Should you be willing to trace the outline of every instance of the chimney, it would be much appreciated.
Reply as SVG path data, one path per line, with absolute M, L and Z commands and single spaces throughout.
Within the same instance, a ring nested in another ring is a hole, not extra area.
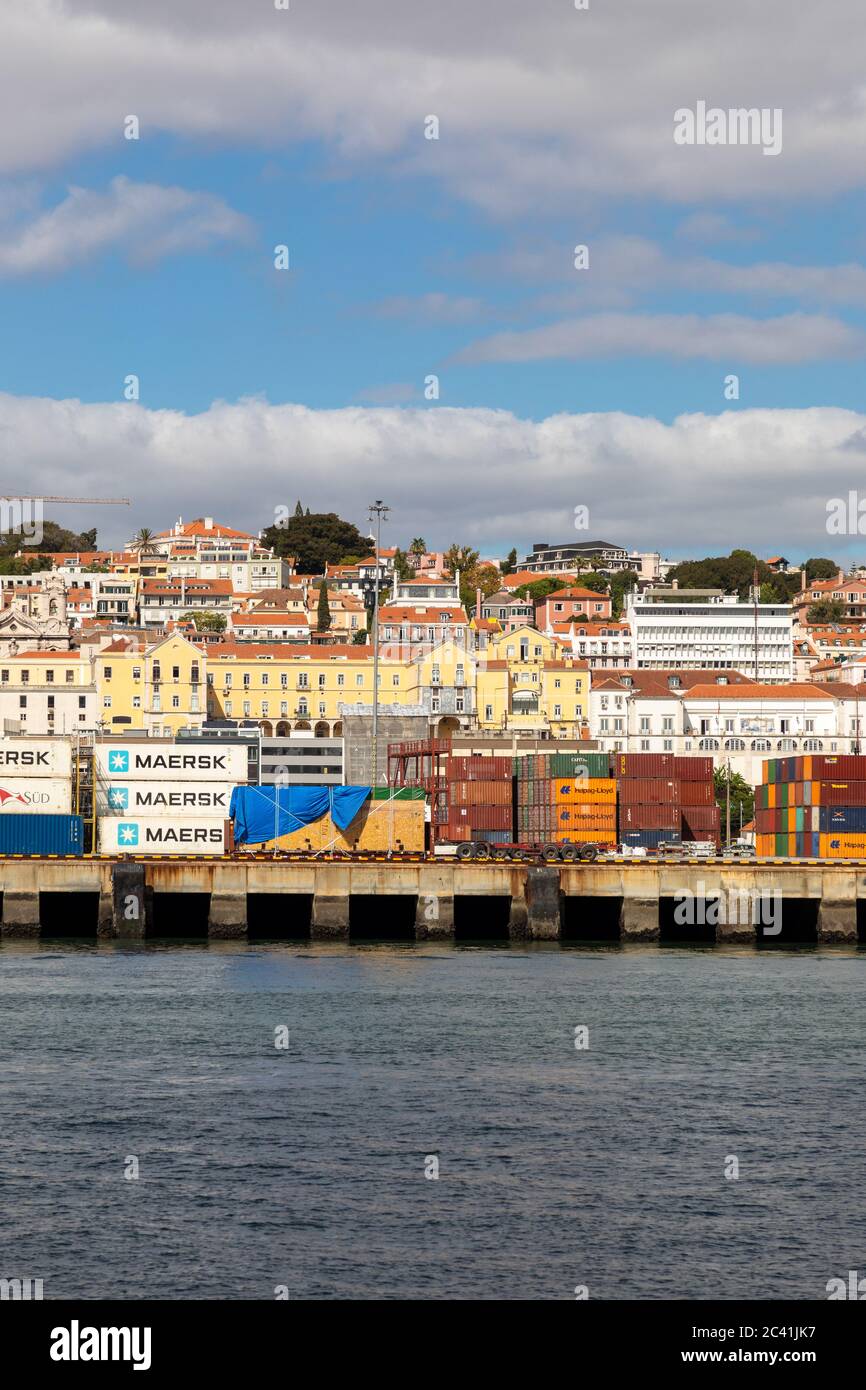
M 807 585 L 807 576 L 805 564 L 804 564 L 801 570 L 801 592 L 805 592 Z
M 476 590 L 476 600 L 475 617 L 480 620 L 482 616 L 482 591 L 479 585 Z
M 205 517 L 204 522 L 206 530 L 212 530 L 214 525 L 213 517 Z

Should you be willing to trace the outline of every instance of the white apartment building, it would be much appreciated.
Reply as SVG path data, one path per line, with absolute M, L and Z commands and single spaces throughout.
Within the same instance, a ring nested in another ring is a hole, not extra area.
M 667 590 L 664 597 L 652 589 L 629 595 L 626 617 L 632 633 L 634 658 L 637 669 L 658 670 L 698 669 L 743 671 L 763 682 L 780 683 L 791 681 L 793 673 L 793 617 L 790 605 L 740 603 L 736 596 L 718 594 L 691 601 L 686 590 L 680 601 L 673 590 Z
M 679 675 L 664 672 L 612 671 L 594 674 L 590 698 L 590 734 L 605 751 L 689 754 L 712 754 L 718 766 L 730 760 L 732 768 L 752 783 L 761 780 L 761 762 L 768 757 L 810 752 L 843 753 L 857 751 L 858 721 L 861 738 L 866 736 L 866 698 L 861 713 L 859 690 L 842 683 L 777 685 L 751 682 L 740 673 L 727 675 L 712 671 Z
M 554 637 L 571 650 L 572 654 L 587 662 L 591 669 L 628 668 L 634 665 L 632 637 L 628 624 L 612 620 L 600 622 L 549 624 L 545 634 Z
M 67 652 L 31 652 L 15 655 L 3 655 L 0 673 L 0 727 L 35 735 L 68 734 L 95 730 L 98 721 L 97 696 L 93 664 L 89 654 L 72 650 Z

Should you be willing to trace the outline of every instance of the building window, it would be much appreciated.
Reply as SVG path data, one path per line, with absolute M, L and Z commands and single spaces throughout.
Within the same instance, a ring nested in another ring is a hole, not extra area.
M 493 707 L 490 703 L 485 706 L 485 721 L 492 721 L 493 717 Z
M 176 695 L 172 695 L 172 708 L 180 708 L 180 697 Z
M 104 678 L 109 681 L 112 677 L 112 666 L 104 666 Z

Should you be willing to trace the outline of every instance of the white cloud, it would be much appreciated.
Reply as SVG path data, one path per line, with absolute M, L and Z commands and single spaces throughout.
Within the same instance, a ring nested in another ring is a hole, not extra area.
M 114 179 L 105 193 L 71 187 L 64 201 L 28 221 L 5 227 L 0 235 L 0 275 L 23 275 L 41 272 L 58 272 L 80 263 L 109 248 L 117 248 L 134 261 L 154 261 L 166 255 L 203 249 L 219 241 L 247 240 L 252 224 L 214 195 L 179 188 L 133 182 L 121 176 Z
M 394 0 L 293 0 L 290 11 L 227 0 L 156 0 L 122 7 L 114 0 L 29 0 L 26 5 L 4 5 L 0 20 L 5 79 L 0 90 L 0 172 L 47 168 L 80 150 L 116 148 L 119 161 L 130 155 L 121 134 L 124 115 L 140 116 L 144 141 L 159 133 L 244 140 L 268 149 L 320 137 L 339 155 L 385 161 L 394 171 L 443 178 L 462 196 L 501 214 L 523 214 L 543 197 L 579 207 L 592 195 L 653 195 L 694 204 L 749 196 L 768 201 L 860 188 L 865 182 L 866 94 L 862 68 L 861 0 L 830 0 L 800 7 L 792 24 L 790 0 L 729 0 L 723 5 L 696 5 L 690 0 L 625 0 L 579 12 L 565 0 L 440 0 L 434 5 L 406 5 Z M 782 108 L 785 149 L 768 161 L 757 147 L 677 147 L 673 141 L 673 112 L 702 98 L 712 105 Z M 441 119 L 441 140 L 424 141 L 423 120 L 430 113 Z
M 420 296 L 394 296 L 384 300 L 373 306 L 374 312 L 381 317 L 404 319 L 433 324 L 461 324 L 478 318 L 484 313 L 481 299 L 465 296 L 454 296 L 439 292 L 431 292 Z
M 77 528 L 97 524 L 102 542 L 120 544 L 142 524 L 160 529 L 177 518 L 208 514 L 253 531 L 270 522 L 278 505 L 293 505 L 298 496 L 314 510 L 335 510 L 364 527 L 371 498 L 382 495 L 393 509 L 387 535 L 396 543 L 422 533 L 431 545 L 470 542 L 485 551 L 569 538 L 576 504 L 589 506 L 591 535 L 676 555 L 722 554 L 736 544 L 787 555 L 839 553 L 840 544 L 826 534 L 826 502 L 862 485 L 862 447 L 866 416 L 835 408 L 730 411 L 717 416 L 685 415 L 669 424 L 621 413 L 557 415 L 536 422 L 497 410 L 438 407 L 397 409 L 353 407 L 325 412 L 255 400 L 216 404 L 197 416 L 121 403 L 97 404 L 0 395 L 0 438 L 4 463 L 0 486 L 6 491 L 132 496 L 135 504 L 127 510 L 50 507 L 48 513 Z
M 702 317 L 694 314 L 635 314 L 609 313 L 590 315 L 527 330 L 500 332 L 469 345 L 455 355 L 454 360 L 461 363 L 538 361 L 549 359 L 592 359 L 617 356 L 661 356 L 676 359 L 703 359 L 736 364 L 787 365 L 819 360 L 831 360 L 861 355 L 866 351 L 866 334 L 836 319 L 819 315 L 791 314 L 765 320 L 734 314 L 719 314 Z

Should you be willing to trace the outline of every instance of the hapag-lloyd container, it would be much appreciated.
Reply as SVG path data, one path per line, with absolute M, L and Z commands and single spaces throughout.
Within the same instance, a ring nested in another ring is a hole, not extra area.
M 201 781 L 177 782 L 159 782 L 147 780 L 130 782 L 99 780 L 96 786 L 96 809 L 99 816 L 115 815 L 130 818 L 168 815 L 198 817 L 217 817 L 228 818 L 232 791 L 235 784 L 230 782 Z
M 53 778 L 71 779 L 72 759 L 72 740 L 60 737 L 50 738 L 6 737 L 0 739 L 0 777 Z
M 0 855 L 69 855 L 82 856 L 84 847 L 84 825 L 81 816 L 57 814 L 33 814 L 23 813 L 0 816 Z
M 105 854 L 154 855 L 176 855 L 223 854 L 225 839 L 225 822 L 223 817 L 125 817 L 112 815 L 100 817 L 98 821 L 98 836 L 99 852 Z
M 180 745 L 147 740 L 137 744 L 97 743 L 94 753 L 97 779 L 107 782 L 130 782 L 142 780 L 167 781 L 210 781 L 246 784 L 248 774 L 248 755 L 246 747 L 212 745 L 191 751 Z
M 7 778 L 0 773 L 0 814 L 5 815 L 30 812 L 69 815 L 71 811 L 71 779 L 39 777 L 25 777 Z

